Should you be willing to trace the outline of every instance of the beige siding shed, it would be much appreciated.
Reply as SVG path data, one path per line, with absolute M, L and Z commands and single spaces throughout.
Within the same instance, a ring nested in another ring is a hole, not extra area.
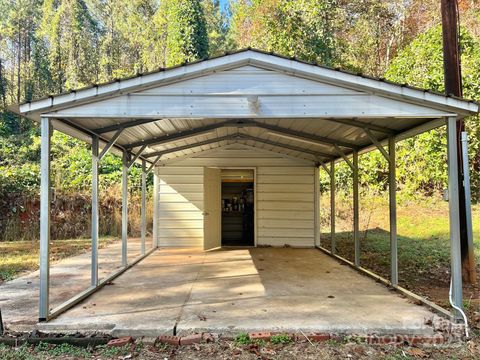
M 307 247 L 314 247 L 315 169 L 314 165 L 285 157 L 277 153 L 263 151 L 247 146 L 237 145 L 219 148 L 215 151 L 192 157 L 157 168 L 157 173 L 160 179 L 158 227 L 159 245 L 164 247 L 177 246 L 203 246 L 204 235 L 203 212 L 204 187 L 203 181 L 204 167 L 235 168 L 253 168 L 256 174 L 255 193 L 256 200 L 255 213 L 256 234 L 255 239 L 256 245 Z

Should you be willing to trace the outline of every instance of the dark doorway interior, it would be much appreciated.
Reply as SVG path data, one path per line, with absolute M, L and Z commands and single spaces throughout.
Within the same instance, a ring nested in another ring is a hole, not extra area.
M 233 179 L 222 180 L 222 246 L 254 246 L 254 183 L 250 181 L 237 181 Z

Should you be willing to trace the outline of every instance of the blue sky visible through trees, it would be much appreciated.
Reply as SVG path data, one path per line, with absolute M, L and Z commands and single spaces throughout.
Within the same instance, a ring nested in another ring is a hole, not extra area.
M 228 5 L 229 0 L 219 0 L 220 2 L 221 7 L 222 11 L 224 11 L 225 12 Z

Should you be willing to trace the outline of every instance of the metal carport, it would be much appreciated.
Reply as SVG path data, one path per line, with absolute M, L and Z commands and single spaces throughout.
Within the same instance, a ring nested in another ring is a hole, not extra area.
M 242 143 L 262 150 L 271 151 L 325 168 L 334 179 L 335 162 L 346 161 L 353 171 L 355 267 L 361 270 L 359 258 L 360 250 L 359 231 L 358 154 L 378 148 L 389 163 L 390 211 L 391 285 L 398 288 L 395 182 L 395 142 L 446 124 L 448 137 L 448 159 L 451 255 L 454 304 L 462 307 L 462 294 L 458 207 L 457 155 L 455 125 L 457 121 L 479 112 L 476 103 L 427 91 L 258 51 L 248 49 L 239 52 L 97 85 L 21 104 L 14 111 L 40 123 L 42 132 L 41 157 L 41 196 L 40 265 L 41 273 L 39 321 L 46 321 L 72 306 L 106 283 L 98 280 L 98 164 L 105 153 L 111 151 L 123 157 L 122 208 L 122 272 L 148 254 L 143 244 L 141 257 L 131 264 L 127 264 L 127 173 L 133 162 L 141 163 L 143 168 L 142 187 L 142 238 L 145 239 L 145 192 L 146 174 L 157 166 L 233 143 Z M 92 144 L 92 238 L 91 287 L 51 312 L 49 308 L 50 174 L 50 139 L 53 128 Z M 318 198 L 316 199 L 315 244 L 325 250 L 320 243 Z M 331 253 L 335 250 L 334 237 L 335 223 L 332 219 Z M 332 185 L 332 214 L 334 210 L 335 189 Z M 154 221 L 154 243 L 157 238 L 158 225 Z M 154 199 L 155 215 L 159 203 Z M 154 189 L 159 186 L 155 175 Z

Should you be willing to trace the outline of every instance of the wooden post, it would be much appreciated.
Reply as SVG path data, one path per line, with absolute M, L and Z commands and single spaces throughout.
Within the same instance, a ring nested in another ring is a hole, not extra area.
M 461 61 L 459 48 L 458 19 L 458 5 L 457 0 L 441 0 L 443 47 L 444 71 L 445 94 L 462 97 Z M 464 183 L 463 168 L 463 160 L 461 148 L 461 134 L 465 129 L 463 121 L 456 120 L 456 138 L 458 174 L 459 219 L 460 225 L 460 239 L 463 276 L 464 280 L 474 284 L 476 283 L 476 277 L 469 276 L 476 271 L 476 267 L 473 253 L 474 249 L 469 246 L 467 227 L 467 214 Z

